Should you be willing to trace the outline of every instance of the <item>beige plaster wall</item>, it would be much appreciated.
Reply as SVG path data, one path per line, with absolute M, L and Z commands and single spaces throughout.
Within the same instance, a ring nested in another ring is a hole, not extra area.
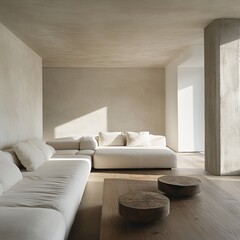
M 43 73 L 44 131 L 44 139 L 50 139 L 57 137 L 63 137 L 75 135 L 90 134 L 98 133 L 100 131 L 139 131 L 146 130 L 156 134 L 165 134 L 165 76 L 164 69 L 140 69 L 118 68 L 44 68 Z
M 42 137 L 42 62 L 41 58 L 22 42 L 0 23 L 0 149 L 6 148 L 20 140 L 32 137 Z

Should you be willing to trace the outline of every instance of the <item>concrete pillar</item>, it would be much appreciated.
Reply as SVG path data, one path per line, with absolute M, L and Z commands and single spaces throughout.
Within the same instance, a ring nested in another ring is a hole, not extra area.
M 210 172 L 216 175 L 232 175 L 240 173 L 240 65 L 240 39 L 240 19 L 216 19 L 205 28 L 205 115 L 205 169 Z

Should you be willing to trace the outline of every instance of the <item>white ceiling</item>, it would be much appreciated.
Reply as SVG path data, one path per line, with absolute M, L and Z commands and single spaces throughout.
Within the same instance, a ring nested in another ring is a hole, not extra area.
M 189 45 L 203 44 L 203 28 L 216 18 L 240 18 L 240 0 L 234 0 L 0 0 L 0 21 L 41 56 L 45 67 L 163 67 Z

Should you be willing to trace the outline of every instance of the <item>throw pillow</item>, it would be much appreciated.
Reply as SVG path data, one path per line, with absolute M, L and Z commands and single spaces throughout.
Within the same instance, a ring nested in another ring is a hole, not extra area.
M 42 152 L 35 144 L 28 140 L 17 143 L 13 148 L 15 152 L 23 166 L 28 170 L 26 171 L 33 171 L 35 170 L 43 164 L 46 160 L 46 159 L 43 153 Z
M 136 147 L 150 146 L 150 143 L 149 132 L 138 132 L 140 133 L 134 132 L 127 132 L 126 136 L 127 140 L 127 146 Z
M 15 163 L 16 166 L 21 169 L 22 167 L 23 169 L 23 167 L 14 150 L 15 149 L 10 148 L 12 149 L 7 149 L 3 151 L 3 152 L 7 154 L 13 163 Z
M 47 160 L 52 157 L 53 153 L 54 155 L 56 151 L 55 150 L 52 146 L 46 144 L 43 140 L 35 138 L 28 140 L 38 147 L 41 152 L 42 152 L 45 158 L 45 160 Z
M 98 145 L 97 141 L 96 141 L 95 137 L 89 136 L 85 136 L 81 138 L 80 143 L 80 150 L 96 150 L 96 149 Z
M 13 186 L 23 178 L 22 174 L 17 166 L 13 163 L 11 159 L 9 159 L 9 155 L 6 153 L 2 151 L 0 151 L 0 194 L 1 196 L 1 191 L 4 192 L 11 188 Z M 1 188 L 2 186 L 2 190 Z
M 124 137 L 122 133 L 120 132 L 99 132 L 99 146 L 124 146 Z

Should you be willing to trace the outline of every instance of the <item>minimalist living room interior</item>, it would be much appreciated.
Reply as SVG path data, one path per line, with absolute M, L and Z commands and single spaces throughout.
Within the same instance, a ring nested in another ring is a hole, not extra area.
M 0 239 L 40 239 L 57 240 L 130 238 L 139 239 L 239 239 L 240 199 L 239 188 L 240 156 L 239 59 L 239 48 L 240 4 L 237 0 L 189 1 L 110 0 L 96 1 L 71 0 L 67 1 L 27 0 L 0 0 L 0 150 Z M 119 215 L 117 205 L 119 196 L 123 193 L 145 191 L 168 196 L 170 205 L 165 218 L 149 223 L 135 224 Z M 158 189 L 158 179 L 163 176 L 192 177 L 201 181 L 201 188 L 194 196 L 176 199 Z

